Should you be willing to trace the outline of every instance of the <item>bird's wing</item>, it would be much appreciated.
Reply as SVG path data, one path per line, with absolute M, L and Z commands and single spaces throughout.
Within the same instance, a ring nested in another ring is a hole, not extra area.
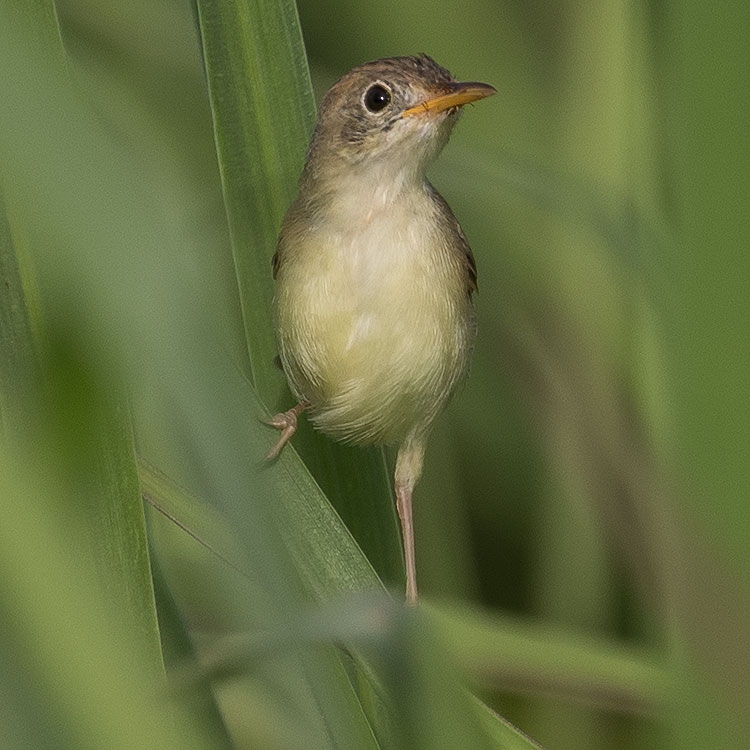
M 477 271 L 476 262 L 472 251 L 459 225 L 460 234 L 463 242 L 464 256 L 468 278 L 468 288 L 469 294 L 478 291 Z
M 300 235 L 300 226 L 306 226 L 306 222 L 299 222 L 301 208 L 299 197 L 289 208 L 283 220 L 279 235 L 275 252 L 271 259 L 273 279 L 276 279 L 282 263 L 288 254 L 288 247 L 294 247 L 295 243 L 301 242 L 303 238 Z
M 461 226 L 447 202 L 432 185 L 428 183 L 430 192 L 432 198 L 438 206 L 440 214 L 442 220 L 449 224 L 450 228 L 455 230 L 455 234 L 459 240 L 455 248 L 460 257 L 465 272 L 467 291 L 469 295 L 478 290 L 477 271 L 476 262 L 472 251 Z

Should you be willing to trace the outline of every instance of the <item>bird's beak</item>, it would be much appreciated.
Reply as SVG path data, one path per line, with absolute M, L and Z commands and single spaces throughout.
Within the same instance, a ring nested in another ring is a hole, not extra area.
M 471 102 L 496 94 L 497 90 L 493 86 L 478 82 L 456 82 L 448 85 L 448 92 L 435 97 L 427 99 L 419 104 L 404 111 L 404 117 L 422 114 L 430 112 L 436 113 L 447 109 L 459 107 Z

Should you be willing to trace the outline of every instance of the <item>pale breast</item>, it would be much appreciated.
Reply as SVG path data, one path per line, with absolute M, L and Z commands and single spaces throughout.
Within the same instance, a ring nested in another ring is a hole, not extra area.
M 355 232 L 334 224 L 307 237 L 303 257 L 283 270 L 278 279 L 277 313 L 282 361 L 298 396 L 312 402 L 311 417 L 320 428 L 338 438 L 355 442 L 389 442 L 401 440 L 413 429 L 428 425 L 443 407 L 467 367 L 474 331 L 473 310 L 462 274 L 446 238 L 423 230 L 436 225 L 424 213 L 433 209 L 422 197 L 385 212 L 371 212 Z

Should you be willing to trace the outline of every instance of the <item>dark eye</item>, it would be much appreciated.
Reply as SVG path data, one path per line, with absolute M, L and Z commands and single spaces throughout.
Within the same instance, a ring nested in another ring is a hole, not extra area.
M 391 94 L 382 84 L 374 84 L 366 90 L 363 99 L 365 107 L 371 112 L 379 112 L 385 108 L 391 101 Z

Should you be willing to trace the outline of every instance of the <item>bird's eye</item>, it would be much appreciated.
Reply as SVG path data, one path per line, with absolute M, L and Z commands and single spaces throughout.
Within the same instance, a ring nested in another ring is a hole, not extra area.
M 364 93 L 363 100 L 365 106 L 371 113 L 380 112 L 391 103 L 391 94 L 382 84 L 376 83 L 369 87 Z

